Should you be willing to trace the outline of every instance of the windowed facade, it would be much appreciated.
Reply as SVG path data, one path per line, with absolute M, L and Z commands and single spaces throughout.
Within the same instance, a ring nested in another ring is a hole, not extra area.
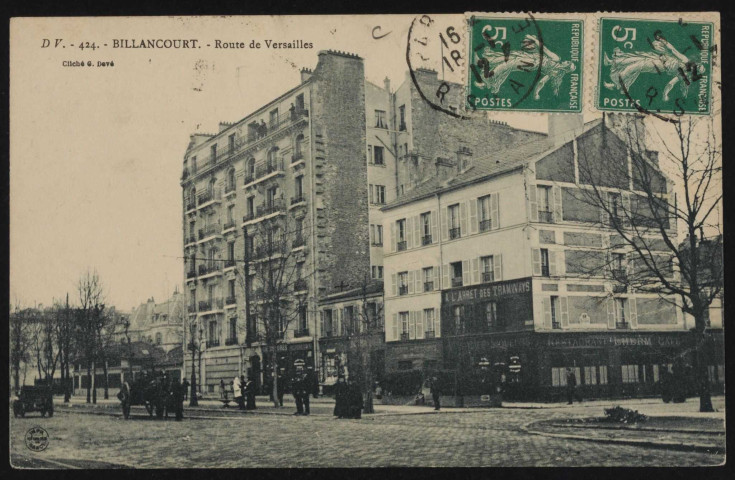
M 462 262 L 455 262 L 450 264 L 451 284 L 453 288 L 457 287 L 461 287 L 463 284 L 463 269 Z
M 491 204 L 493 199 L 492 195 L 487 195 L 478 199 L 478 209 L 479 231 L 482 232 L 488 231 L 493 228 L 491 214 L 492 205 Z
M 549 277 L 550 275 L 549 253 L 548 249 L 544 249 L 540 249 L 541 267 L 541 275 L 545 277 Z
M 482 279 L 483 282 L 491 282 L 495 281 L 494 274 L 494 260 L 493 256 L 485 256 L 480 258 L 480 264 Z
M 398 275 L 398 295 L 408 295 L 408 272 L 400 272 Z
M 406 236 L 406 219 L 401 219 L 396 221 L 396 234 L 397 242 L 396 247 L 398 251 L 406 250 L 407 245 Z
M 538 216 L 540 222 L 545 223 L 552 223 L 553 221 L 552 201 L 551 194 L 552 189 L 551 186 L 538 185 L 537 188 Z
M 429 245 L 433 242 L 432 235 L 431 214 L 430 212 L 426 212 L 421 214 L 420 218 L 421 232 L 422 239 L 421 242 L 422 246 Z
M 435 287 L 434 274 L 434 267 L 427 267 L 422 269 L 423 277 L 423 291 L 426 292 L 433 291 Z
M 553 329 L 558 329 L 562 327 L 559 321 L 559 296 L 550 296 L 550 301 L 551 323 Z
M 385 165 L 384 154 L 384 147 L 380 146 L 374 146 L 373 149 L 373 162 L 371 162 L 375 165 L 381 165 L 379 166 Z
M 400 107 L 399 105 L 399 131 L 406 131 L 407 127 L 406 124 L 406 109 L 405 105 L 401 105 Z
M 448 206 L 449 240 L 459 238 L 461 237 L 460 216 L 460 208 L 459 204 Z
M 374 112 L 375 122 L 375 126 L 376 128 L 380 128 L 387 129 L 388 127 L 387 121 L 386 118 L 386 112 L 382 110 L 375 110 Z
M 628 300 L 625 298 L 615 298 L 615 305 L 616 328 L 621 329 L 629 329 L 628 316 Z

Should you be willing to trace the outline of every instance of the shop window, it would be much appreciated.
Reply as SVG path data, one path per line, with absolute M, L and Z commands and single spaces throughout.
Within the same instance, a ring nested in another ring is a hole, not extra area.
M 584 384 L 589 385 L 597 385 L 597 366 L 584 366 Z
M 606 365 L 603 365 L 599 366 L 599 384 L 602 385 L 607 385 L 608 383 L 607 367 Z
M 622 383 L 639 383 L 640 379 L 638 373 L 638 365 L 629 364 L 627 365 L 621 365 Z
M 566 371 L 564 367 L 552 367 L 552 386 L 557 387 L 561 387 L 566 386 Z

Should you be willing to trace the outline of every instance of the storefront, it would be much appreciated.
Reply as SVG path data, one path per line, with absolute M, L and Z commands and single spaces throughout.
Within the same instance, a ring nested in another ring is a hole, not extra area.
M 286 381 L 286 392 L 289 392 L 288 387 L 289 381 L 294 373 L 294 362 L 300 360 L 304 362 L 303 365 L 307 368 L 315 368 L 313 345 L 311 341 L 298 343 L 280 343 L 274 346 L 262 346 L 263 356 L 263 389 L 264 393 L 269 392 L 272 384 L 272 362 L 274 351 L 278 364 L 278 369 L 281 375 Z

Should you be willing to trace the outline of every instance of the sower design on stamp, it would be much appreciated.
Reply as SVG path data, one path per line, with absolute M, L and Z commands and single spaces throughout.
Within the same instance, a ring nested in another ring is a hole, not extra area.
M 599 110 L 638 111 L 655 114 L 708 114 L 710 110 L 710 89 L 711 58 L 714 47 L 712 43 L 714 31 L 711 23 L 680 21 L 662 21 L 604 18 L 600 20 L 598 96 L 597 101 Z
M 530 14 L 523 18 L 487 18 L 471 17 L 470 22 L 470 62 L 467 81 L 467 105 L 470 109 L 493 110 L 515 110 L 549 112 L 580 112 L 582 107 L 583 20 L 550 20 L 536 19 Z

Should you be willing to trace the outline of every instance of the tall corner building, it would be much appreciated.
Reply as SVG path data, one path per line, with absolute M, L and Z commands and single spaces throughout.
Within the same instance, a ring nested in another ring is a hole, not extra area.
M 233 124 L 221 123 L 218 134 L 192 134 L 183 160 L 182 191 L 182 215 L 188 316 L 195 326 L 185 332 L 187 343 L 203 344 L 200 352 L 186 354 L 185 375 L 194 367 L 205 392 L 214 392 L 222 379 L 227 383 L 238 373 L 254 377 L 259 384 L 267 382 L 271 370 L 266 366 L 275 348 L 279 364 L 287 373 L 295 360 L 302 359 L 323 375 L 319 340 L 322 328 L 318 306 L 321 298 L 357 287 L 364 278 L 383 279 L 383 206 L 473 155 L 487 155 L 497 149 L 539 136 L 482 118 L 465 121 L 438 114 L 425 103 L 408 74 L 395 90 L 387 77 L 381 86 L 365 80 L 364 59 L 352 53 L 320 51 L 315 69 L 302 68 L 300 83 L 275 99 L 263 99 L 263 106 Z M 281 229 L 303 276 L 296 292 L 305 299 L 306 307 L 276 346 L 266 346 L 254 314 L 246 312 L 248 302 L 244 280 L 246 262 L 261 261 L 258 251 L 266 224 Z M 415 73 L 418 84 L 435 91 L 439 81 L 437 71 L 418 69 Z

